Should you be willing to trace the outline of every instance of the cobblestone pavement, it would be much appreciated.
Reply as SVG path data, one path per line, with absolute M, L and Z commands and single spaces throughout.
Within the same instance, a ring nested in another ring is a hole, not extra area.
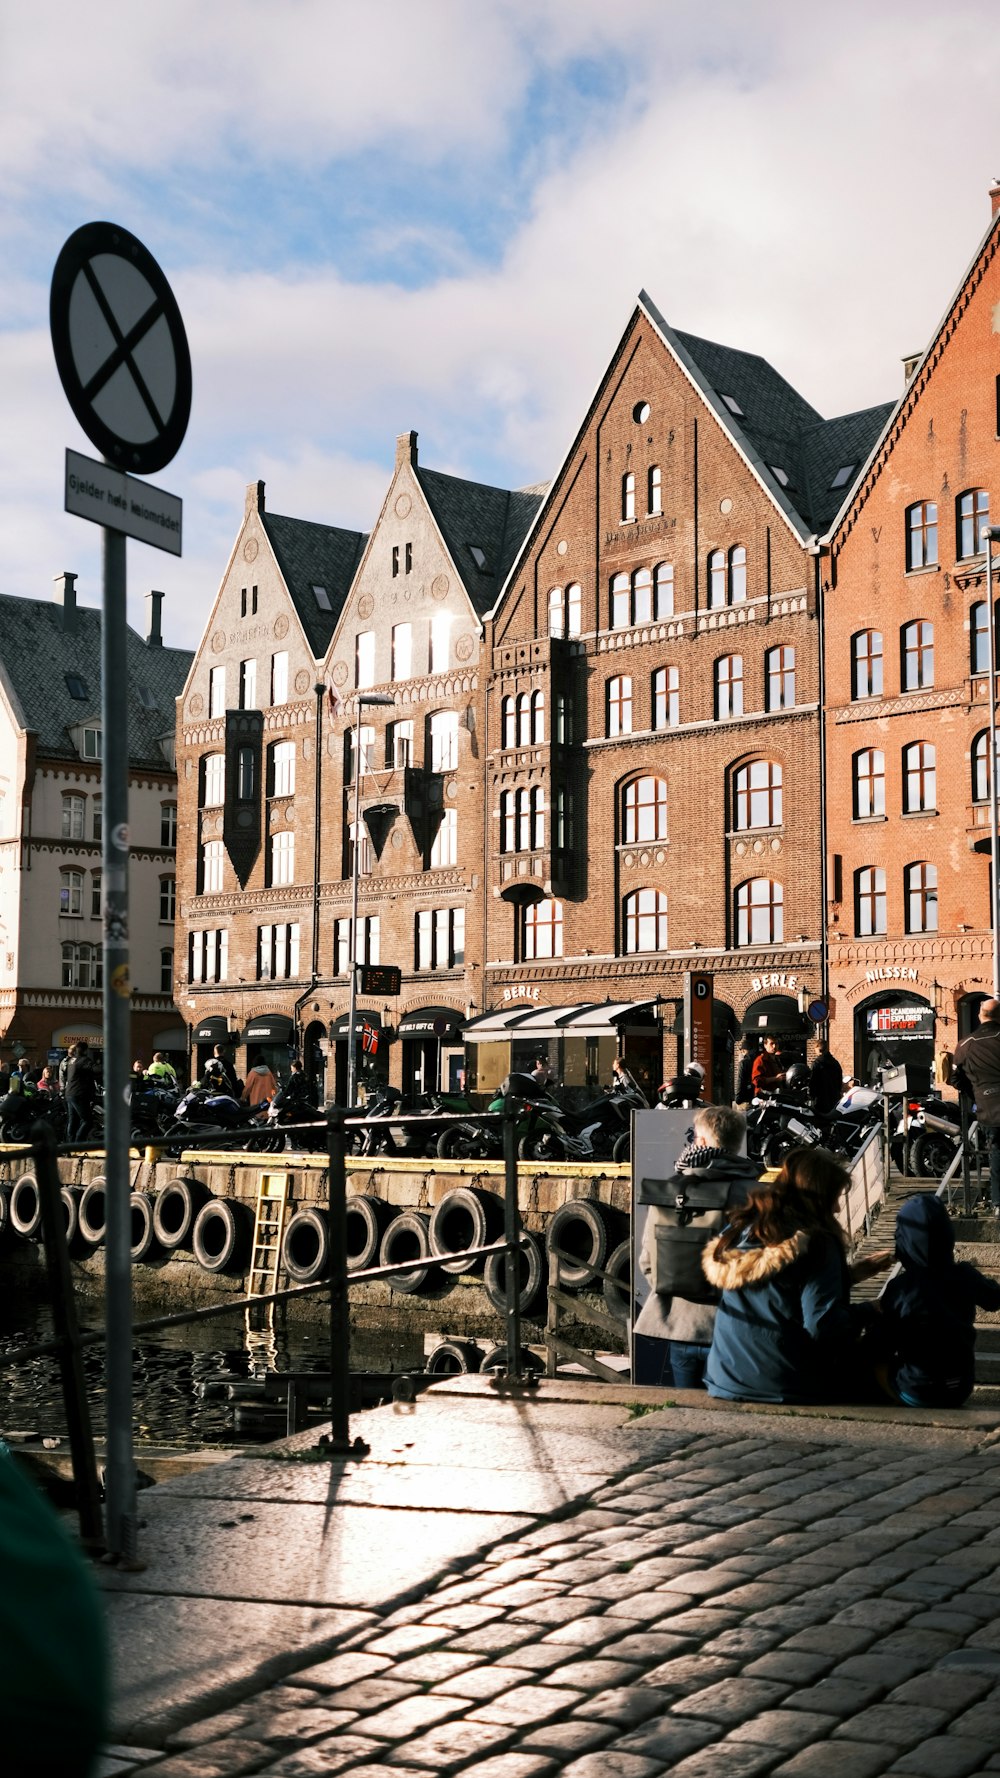
M 173 1733 L 164 1749 L 108 1749 L 101 1777 L 140 1770 L 156 1778 L 217 1778 L 263 1772 L 286 1778 L 329 1773 L 410 1778 L 472 1770 L 478 1778 L 655 1778 L 668 1771 L 677 1778 L 875 1778 L 879 1773 L 951 1778 L 1000 1770 L 1000 1462 L 988 1435 L 975 1449 L 906 1448 L 885 1427 L 859 1445 L 802 1431 L 788 1439 L 729 1423 L 656 1441 L 656 1454 L 596 1490 L 564 1518 L 540 1520 L 516 1541 L 500 1542 L 414 1603 L 346 1636 L 341 1651 L 224 1712 Z

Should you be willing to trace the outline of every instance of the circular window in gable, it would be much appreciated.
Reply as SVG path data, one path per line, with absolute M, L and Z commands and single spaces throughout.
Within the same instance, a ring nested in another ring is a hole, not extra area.
M 635 405 L 632 411 L 632 416 L 634 421 L 639 424 L 644 424 L 648 419 L 650 415 L 650 406 L 648 402 L 644 400 L 640 400 Z

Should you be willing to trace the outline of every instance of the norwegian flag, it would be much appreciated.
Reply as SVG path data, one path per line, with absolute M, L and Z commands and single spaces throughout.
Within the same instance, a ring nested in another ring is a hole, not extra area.
M 343 705 L 331 678 L 327 677 L 326 682 L 326 704 L 329 715 L 333 718 L 339 718 L 343 713 Z

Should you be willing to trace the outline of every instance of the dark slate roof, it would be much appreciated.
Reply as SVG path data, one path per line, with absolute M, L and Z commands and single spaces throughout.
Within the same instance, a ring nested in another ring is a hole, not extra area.
M 777 504 L 783 509 L 802 537 L 823 532 L 836 514 L 875 443 L 894 404 L 882 405 L 827 422 L 764 358 L 670 328 L 643 291 L 640 302 L 764 480 Z M 839 469 L 852 465 L 853 477 L 837 488 L 830 486 Z M 741 410 L 735 413 L 726 396 Z
M 101 611 L 77 604 L 75 629 L 64 631 L 62 603 L 0 595 L 0 677 L 19 723 L 38 737 L 39 747 L 46 753 L 71 759 L 79 757 L 68 730 L 101 717 Z M 130 627 L 126 634 L 128 719 L 131 763 L 166 766 L 160 742 L 165 737 L 173 739 L 175 728 L 175 701 L 182 691 L 194 657 L 190 651 L 166 647 L 151 647 Z M 80 677 L 87 694 L 83 699 L 70 695 L 66 674 Z M 139 688 L 145 688 L 154 707 L 144 704 Z
M 338 618 L 360 562 L 367 539 L 366 534 L 261 511 L 260 516 L 312 651 L 318 661 L 325 656 Z M 324 586 L 329 596 L 331 610 L 320 609 L 313 592 L 314 585 Z
M 536 489 L 510 491 L 416 466 L 416 474 L 430 508 L 480 618 L 492 608 L 542 502 L 543 493 Z M 480 567 L 472 553 L 473 547 L 482 552 L 486 563 Z

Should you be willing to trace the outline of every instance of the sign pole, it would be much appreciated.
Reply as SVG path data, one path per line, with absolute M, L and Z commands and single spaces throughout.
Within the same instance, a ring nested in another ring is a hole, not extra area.
M 133 1432 L 131 1225 L 129 1165 L 128 1058 L 130 1019 L 128 868 L 128 746 L 126 616 L 126 538 L 118 531 L 103 529 L 102 710 L 103 727 L 102 890 L 104 998 L 104 1092 L 106 1185 L 107 1541 L 110 1554 L 130 1563 L 136 1558 L 136 1502 Z

